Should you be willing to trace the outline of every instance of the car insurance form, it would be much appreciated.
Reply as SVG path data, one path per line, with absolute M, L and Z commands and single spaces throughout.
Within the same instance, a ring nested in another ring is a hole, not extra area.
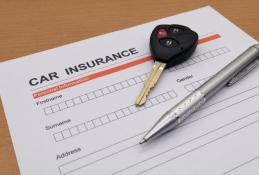
M 250 46 L 257 42 L 210 7 L 205 7 L 196 10 L 158 20 L 134 27 L 81 41 L 9 61 L 0 63 L 0 92 L 21 174 L 28 175 L 122 175 L 147 174 L 156 175 L 160 174 L 197 175 L 259 175 L 259 83 L 258 79 L 259 69 L 255 69 L 247 76 L 239 82 L 231 87 L 226 87 L 176 129 L 160 138 L 143 145 L 137 144 L 148 129 L 160 118 L 162 114 L 207 80 Z M 180 24 L 188 26 L 199 34 L 199 43 L 195 52 L 189 60 L 164 72 L 156 87 L 152 91 L 145 105 L 138 108 L 134 103 L 153 64 L 149 49 L 149 36 L 154 27 L 160 24 Z

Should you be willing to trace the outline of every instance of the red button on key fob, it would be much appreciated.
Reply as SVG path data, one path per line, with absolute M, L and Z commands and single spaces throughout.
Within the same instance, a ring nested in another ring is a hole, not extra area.
M 167 29 L 162 28 L 158 30 L 157 34 L 157 38 L 160 38 L 158 39 L 163 38 L 164 38 L 168 36 L 168 34 L 166 30 Z

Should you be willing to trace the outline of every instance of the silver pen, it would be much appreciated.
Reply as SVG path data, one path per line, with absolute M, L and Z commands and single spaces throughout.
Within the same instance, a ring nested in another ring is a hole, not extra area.
M 234 60 L 227 65 L 217 73 L 210 79 L 193 92 L 164 114 L 150 130 L 146 134 L 140 142 L 140 144 L 144 143 L 151 139 L 158 137 L 170 131 L 180 124 L 189 116 L 194 112 L 202 105 L 211 97 L 224 87 L 232 85 L 238 81 L 246 75 L 259 64 L 259 44 L 256 44 L 250 47 Z

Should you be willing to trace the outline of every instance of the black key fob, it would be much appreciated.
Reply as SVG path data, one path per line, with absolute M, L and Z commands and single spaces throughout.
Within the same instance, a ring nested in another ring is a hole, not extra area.
M 198 34 L 194 31 L 187 27 L 182 25 L 173 24 L 171 25 L 158 25 L 152 32 L 150 39 L 150 49 L 155 61 L 160 61 L 158 62 L 166 63 L 166 68 L 172 67 L 185 61 L 190 57 L 196 48 L 196 47 L 198 43 Z

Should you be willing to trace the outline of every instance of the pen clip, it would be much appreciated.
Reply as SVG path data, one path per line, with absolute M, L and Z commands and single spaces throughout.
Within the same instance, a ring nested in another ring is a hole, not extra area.
M 255 67 L 259 65 L 259 57 L 253 61 L 244 68 L 233 77 L 233 78 L 225 85 L 229 87 L 236 83 L 244 77 L 255 68 Z

